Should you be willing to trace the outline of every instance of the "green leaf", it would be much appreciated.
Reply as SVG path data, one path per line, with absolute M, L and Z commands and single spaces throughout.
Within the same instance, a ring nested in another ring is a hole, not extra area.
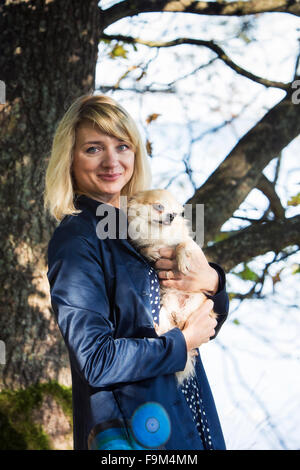
M 234 319 L 233 322 L 235 325 L 240 325 L 240 323 L 238 319 Z
M 259 280 L 259 276 L 252 270 L 246 265 L 245 265 L 244 269 L 240 272 L 237 273 L 235 272 L 232 273 L 244 280 L 248 280 L 253 282 L 257 282 Z
M 110 53 L 110 55 L 113 59 L 118 57 L 122 57 L 125 59 L 127 59 L 127 55 L 128 51 L 125 49 L 124 49 L 123 45 L 118 43 L 119 44 L 116 44 Z
M 291 267 L 293 268 L 292 273 L 293 274 L 295 274 L 300 273 L 300 266 L 299 264 L 295 264 Z
M 229 301 L 230 301 L 235 298 L 236 294 L 237 293 L 232 292 L 228 292 Z
M 100 39 L 99 43 L 101 43 L 101 42 L 106 44 L 110 44 L 112 40 L 110 39 Z
M 229 237 L 231 232 L 221 232 L 215 237 L 214 242 L 219 242 L 228 238 Z
M 291 197 L 291 198 L 287 203 L 288 206 L 296 206 L 300 204 L 300 193 L 299 193 L 296 195 Z

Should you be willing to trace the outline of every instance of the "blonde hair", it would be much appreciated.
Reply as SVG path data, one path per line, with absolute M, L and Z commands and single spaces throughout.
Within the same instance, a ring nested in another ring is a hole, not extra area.
M 148 162 L 146 150 L 136 124 L 132 118 L 122 106 L 110 97 L 103 95 L 84 95 L 73 102 L 59 123 L 54 136 L 51 154 L 46 173 L 44 197 L 44 207 L 59 221 L 66 215 L 79 213 L 74 204 L 75 190 L 72 174 L 73 151 L 74 147 L 77 127 L 84 121 L 89 121 L 96 125 L 101 132 L 125 141 L 129 141 L 133 146 L 135 153 L 134 171 L 130 180 L 122 189 L 121 194 L 129 197 L 140 190 L 149 189 L 151 180 L 150 166 Z

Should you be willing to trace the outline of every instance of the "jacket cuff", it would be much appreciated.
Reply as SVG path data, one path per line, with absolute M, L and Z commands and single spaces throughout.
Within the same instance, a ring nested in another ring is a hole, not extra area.
M 162 335 L 160 336 L 164 336 L 166 337 L 173 342 L 174 342 L 176 351 L 173 356 L 177 358 L 176 359 L 175 372 L 179 371 L 183 371 L 186 365 L 187 359 L 187 347 L 185 338 L 181 330 L 177 327 L 174 328 L 166 332 Z
M 213 300 L 214 304 L 214 312 L 218 314 L 217 319 L 218 324 L 215 329 L 215 335 L 210 339 L 214 339 L 217 335 L 221 327 L 227 318 L 229 309 L 229 299 L 228 295 L 226 291 L 226 276 L 224 270 L 219 265 L 215 263 L 209 262 L 209 265 L 214 268 L 217 272 L 219 277 L 219 284 L 217 292 L 213 296 L 206 294 L 207 297 Z
M 211 262 L 209 262 L 209 265 L 217 271 L 218 277 L 219 278 L 218 289 L 215 295 L 216 295 L 224 289 L 226 282 L 226 278 L 224 270 L 218 264 Z

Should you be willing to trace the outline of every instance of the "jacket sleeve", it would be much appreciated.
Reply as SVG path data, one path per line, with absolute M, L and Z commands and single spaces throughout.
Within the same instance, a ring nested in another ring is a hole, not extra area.
M 185 339 L 180 329 L 174 328 L 160 337 L 150 338 L 114 338 L 114 326 L 111 320 L 110 309 L 110 304 L 105 285 L 105 279 L 100 260 L 92 243 L 80 236 L 75 236 L 62 243 L 49 244 L 48 255 L 48 278 L 50 286 L 51 300 L 53 310 L 70 355 L 77 370 L 92 387 L 104 387 L 118 384 L 138 381 L 183 370 L 187 359 L 187 351 Z
M 214 339 L 217 335 L 228 316 L 229 306 L 229 299 L 228 295 L 226 291 L 226 278 L 224 270 L 217 264 L 210 262 L 210 266 L 214 268 L 217 272 L 219 277 L 219 282 L 218 289 L 215 295 L 212 296 L 208 295 L 206 296 L 214 301 L 214 312 L 218 314 L 217 319 L 218 324 L 215 329 L 215 335 L 210 339 Z

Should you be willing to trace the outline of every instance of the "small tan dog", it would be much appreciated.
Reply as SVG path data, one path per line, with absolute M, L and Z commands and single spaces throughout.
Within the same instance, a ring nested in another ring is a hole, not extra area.
M 129 198 L 127 205 L 128 229 L 128 234 L 131 242 L 140 253 L 152 262 L 160 258 L 159 249 L 168 246 L 175 249 L 178 270 L 184 274 L 188 273 L 194 251 L 198 246 L 191 237 L 187 222 L 183 215 L 184 208 L 180 205 L 169 191 L 159 189 L 139 192 Z M 157 334 L 160 335 L 177 326 L 182 330 L 189 315 L 202 305 L 206 297 L 204 293 L 192 293 L 172 288 L 160 287 L 161 307 L 159 317 L 159 325 L 155 325 Z M 188 351 L 188 359 L 184 370 L 176 373 L 177 380 L 179 384 L 194 374 L 194 356 L 198 354 L 197 350 Z M 212 312 L 212 316 L 216 317 L 216 313 Z

